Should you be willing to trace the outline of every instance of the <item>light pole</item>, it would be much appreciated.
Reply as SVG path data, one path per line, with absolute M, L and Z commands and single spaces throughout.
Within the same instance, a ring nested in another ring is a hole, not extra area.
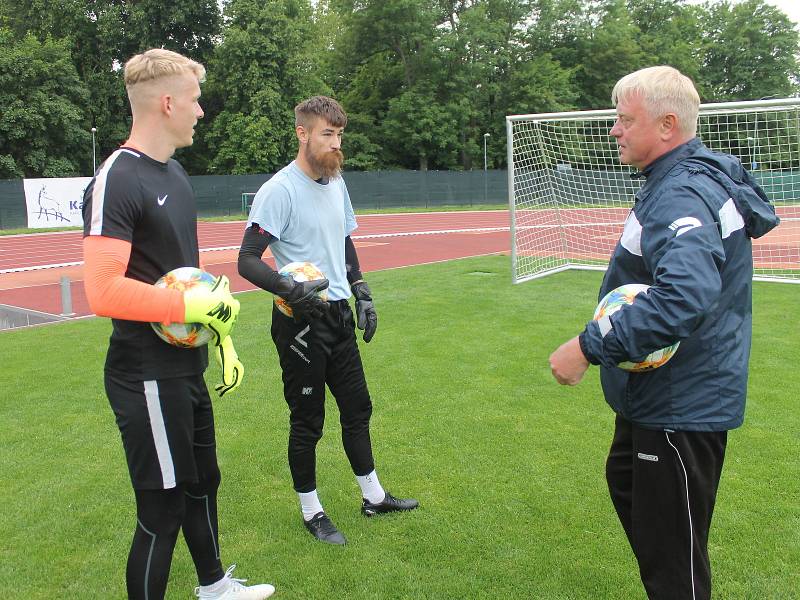
M 487 141 L 490 136 L 490 133 L 484 133 L 483 137 L 484 155 L 484 204 L 488 203 L 487 202 Z
M 93 176 L 96 171 L 96 162 L 95 135 L 97 130 L 95 126 L 91 128 L 92 137 L 93 159 L 93 170 L 92 172 Z

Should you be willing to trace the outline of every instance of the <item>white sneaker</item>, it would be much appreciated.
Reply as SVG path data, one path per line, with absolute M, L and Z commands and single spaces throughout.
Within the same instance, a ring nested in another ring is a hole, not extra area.
M 231 574 L 237 565 L 231 565 L 227 570 L 223 579 L 211 586 L 199 586 L 195 588 L 194 592 L 196 596 L 202 600 L 262 600 L 270 597 L 274 593 L 275 589 L 272 585 L 266 584 L 247 586 L 241 585 L 247 580 L 233 578 Z M 210 587 L 214 591 L 207 591 Z

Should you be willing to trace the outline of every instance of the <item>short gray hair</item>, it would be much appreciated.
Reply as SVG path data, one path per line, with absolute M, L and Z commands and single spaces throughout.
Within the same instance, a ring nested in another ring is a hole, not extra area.
M 621 78 L 613 88 L 611 99 L 614 106 L 620 101 L 628 100 L 631 96 L 640 96 L 648 113 L 654 118 L 658 118 L 672 112 L 677 116 L 680 131 L 688 135 L 696 136 L 700 100 L 699 95 L 691 79 L 670 66 L 655 66 L 638 70 Z

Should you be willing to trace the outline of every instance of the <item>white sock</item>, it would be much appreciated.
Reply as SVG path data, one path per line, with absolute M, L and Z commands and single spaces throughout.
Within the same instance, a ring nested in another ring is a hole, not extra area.
M 212 584 L 204 586 L 200 586 L 200 590 L 204 592 L 213 593 L 221 591 L 227 588 L 227 576 L 223 576 L 223 578 Z
M 317 490 L 315 490 L 305 493 L 298 493 L 299 499 L 304 520 L 309 521 L 318 513 L 324 511 L 318 497 Z
M 385 491 L 379 481 L 375 469 L 372 472 L 364 476 L 356 476 L 357 481 L 362 491 L 362 497 L 374 504 L 382 502 L 385 497 Z

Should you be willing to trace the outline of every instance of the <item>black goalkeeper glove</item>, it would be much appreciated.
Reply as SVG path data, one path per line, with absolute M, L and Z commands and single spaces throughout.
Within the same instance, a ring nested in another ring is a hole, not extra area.
M 330 305 L 317 295 L 320 291 L 327 289 L 330 282 L 326 279 L 315 280 L 304 282 L 295 282 L 290 276 L 284 276 L 280 283 L 277 292 L 287 303 L 292 310 L 292 315 L 296 322 L 309 322 L 314 319 L 318 319 L 328 312 Z
M 365 281 L 357 281 L 350 286 L 356 301 L 357 325 L 359 329 L 364 330 L 363 340 L 368 344 L 375 334 L 377 327 L 377 316 L 371 295 L 371 291 L 368 285 Z

